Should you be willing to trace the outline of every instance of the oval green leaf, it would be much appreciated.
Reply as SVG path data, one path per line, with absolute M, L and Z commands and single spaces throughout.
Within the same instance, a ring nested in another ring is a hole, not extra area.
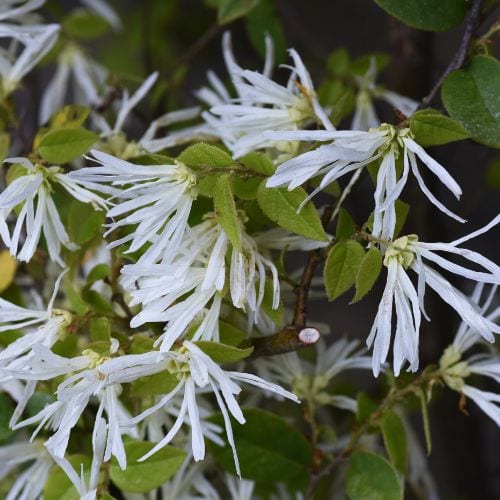
M 99 136 L 93 132 L 80 128 L 63 128 L 53 130 L 47 133 L 40 142 L 38 146 L 38 152 L 43 159 L 52 164 L 58 165 L 69 162 L 78 158 L 87 152 L 94 143 L 98 141 Z
M 370 291 L 377 279 L 382 268 L 382 257 L 380 251 L 373 246 L 366 254 L 361 262 L 357 273 L 355 282 L 356 288 L 356 293 L 351 303 L 354 303 L 360 300 Z
M 490 147 L 500 148 L 500 62 L 492 57 L 480 55 L 473 58 L 469 66 L 451 73 L 446 79 L 442 87 L 441 96 L 447 111 L 455 120 L 459 121 L 470 134 L 475 141 Z
M 230 175 L 222 175 L 217 179 L 213 196 L 214 202 L 214 206 L 218 222 L 223 229 L 232 244 L 237 250 L 241 250 L 241 229 L 236 207 L 231 187 L 230 179 Z
M 403 474 L 406 474 L 408 463 L 408 455 L 406 431 L 401 419 L 396 413 L 391 410 L 386 410 L 382 416 L 380 423 L 385 446 L 390 459 L 395 468 Z
M 411 118 L 410 123 L 410 129 L 414 136 L 416 142 L 423 146 L 432 146 L 441 145 L 456 141 L 467 139 L 470 135 L 459 122 L 434 110 L 424 110 L 416 112 Z
M 374 0 L 378 5 L 388 13 L 408 25 L 415 28 L 430 31 L 445 31 L 459 24 L 464 18 L 467 11 L 467 4 L 466 0 Z
M 381 457 L 372 453 L 359 451 L 353 454 L 350 459 L 347 474 L 346 489 L 348 500 L 403 500 L 403 488 L 396 471 L 388 461 Z
M 260 186 L 257 195 L 257 200 L 260 207 L 266 216 L 274 222 L 284 228 L 290 231 L 308 238 L 321 241 L 328 241 L 328 237 L 323 228 L 318 214 L 313 204 L 309 201 L 304 205 L 301 211 L 297 213 L 298 208 L 307 196 L 306 191 L 301 188 L 297 188 L 290 192 L 285 188 L 266 188 L 264 180 Z

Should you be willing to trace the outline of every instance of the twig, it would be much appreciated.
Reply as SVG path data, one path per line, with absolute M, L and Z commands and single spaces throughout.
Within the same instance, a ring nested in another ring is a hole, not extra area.
M 320 336 L 318 331 L 312 328 L 298 329 L 292 326 L 288 326 L 279 332 L 269 336 L 251 338 L 251 344 L 254 348 L 251 357 L 269 356 L 286 353 L 309 347 L 318 341 Z
M 481 9 L 484 0 L 473 0 L 472 5 L 465 19 L 465 27 L 462 40 L 453 58 L 428 95 L 422 99 L 422 102 L 418 109 L 426 107 L 431 103 L 447 76 L 453 71 L 460 68 L 463 64 L 468 54 L 470 47 L 473 35 L 478 26 Z

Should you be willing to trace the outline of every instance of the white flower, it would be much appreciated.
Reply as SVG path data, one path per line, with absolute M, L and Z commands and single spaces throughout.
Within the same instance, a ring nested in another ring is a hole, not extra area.
M 167 262 L 174 256 L 186 229 L 192 204 L 197 195 L 195 187 L 196 178 L 189 168 L 178 162 L 173 164 L 148 166 L 133 164 L 99 151 L 93 150 L 92 154 L 100 166 L 84 168 L 70 173 L 69 178 L 90 189 L 115 194 L 114 198 L 120 201 L 106 214 L 111 218 L 120 217 L 119 221 L 112 222 L 105 236 L 123 226 L 134 225 L 135 229 L 125 237 L 110 243 L 110 248 L 126 243 L 131 242 L 128 252 L 134 252 L 147 244 L 152 244 L 141 257 L 140 264 L 149 264 L 160 261 Z
M 253 71 L 242 69 L 233 59 L 229 34 L 225 33 L 223 41 L 223 48 L 227 66 L 238 96 L 234 103 L 213 105 L 209 111 L 203 114 L 204 119 L 211 125 L 233 154 L 236 159 L 256 149 L 276 147 L 276 143 L 263 136 L 263 132 L 270 130 L 296 130 L 308 124 L 317 122 L 328 130 L 335 130 L 317 99 L 311 78 L 301 59 L 295 50 L 291 49 L 289 53 L 293 60 L 294 65 L 290 68 L 291 73 L 286 87 L 271 80 L 268 75 Z
M 138 143 L 149 152 L 158 152 L 165 149 L 197 140 L 219 139 L 219 130 L 222 119 L 216 118 L 209 113 L 202 114 L 202 106 L 197 106 L 164 114 L 152 122 L 150 126 Z M 196 91 L 195 95 L 202 105 L 210 107 L 231 104 L 232 100 L 231 95 L 215 72 L 210 69 L 207 73 L 208 85 L 204 86 Z M 233 57 L 229 33 L 225 33 L 223 39 L 223 52 L 227 69 L 239 81 L 238 76 L 233 73 L 241 70 Z M 263 73 L 265 77 L 270 77 L 273 65 L 273 49 L 272 38 L 266 35 L 265 39 L 266 49 L 266 55 Z M 191 121 L 202 116 L 206 120 L 202 123 L 193 125 L 169 132 L 165 135 L 155 138 L 160 128 L 166 127 L 174 124 Z
M 394 92 L 376 86 L 375 82 L 377 75 L 377 67 L 375 58 L 371 58 L 369 67 L 364 75 L 356 78 L 359 89 L 356 99 L 356 105 L 354 114 L 351 125 L 352 130 L 367 130 L 380 126 L 380 121 L 375 110 L 372 99 L 379 98 L 385 101 L 396 109 L 402 112 L 404 115 L 409 116 L 415 111 L 418 106 L 418 102 Z
M 28 464 L 17 475 L 5 498 L 8 500 L 35 500 L 42 498 L 43 490 L 51 469 L 55 465 L 51 457 L 47 452 L 41 442 L 36 441 L 31 443 L 16 442 L 9 444 L 0 447 L 0 480 L 4 480 L 8 474 L 24 464 Z
M 6 51 L 0 51 L 0 74 L 2 86 L 2 92 L 5 97 L 12 93 L 19 85 L 24 76 L 31 71 L 40 60 L 53 46 L 57 38 L 59 26 L 55 24 L 23 26 L 12 25 L 0 23 L 0 38 L 13 38 L 12 50 Z M 20 53 L 16 50 L 19 46 L 23 47 Z
M 167 264 L 143 264 L 144 257 L 139 258 L 139 263 L 125 266 L 122 270 L 123 277 L 122 284 L 130 293 L 133 299 L 131 305 L 142 303 L 142 311 L 131 321 L 131 326 L 135 328 L 147 322 L 167 322 L 164 332 L 157 340 L 157 344 L 161 342 L 161 351 L 167 351 L 201 313 L 200 322 L 192 334 L 194 340 L 219 340 L 217 324 L 222 297 L 221 293 L 227 286 L 233 306 L 247 310 L 250 324 L 259 322 L 261 315 L 261 308 L 264 298 L 267 274 L 271 274 L 273 301 L 272 306 L 275 310 L 279 306 L 280 294 L 278 272 L 273 262 L 260 253 L 254 240 L 241 230 L 241 250 L 231 248 L 229 268 L 226 273 L 226 255 L 230 248 L 228 237 L 213 216 L 207 215 L 207 220 L 187 231 L 183 241 L 177 250 L 177 256 Z
M 56 462 L 66 474 L 75 487 L 79 495 L 81 500 L 93 500 L 96 498 L 100 469 L 103 462 L 106 446 L 106 441 L 109 430 L 105 420 L 98 414 L 95 419 L 94 429 L 92 435 L 92 447 L 93 455 L 87 484 L 85 479 L 82 466 L 81 474 L 79 475 L 67 459 L 56 456 L 53 457 Z
M 357 407 L 356 401 L 346 396 L 330 394 L 326 389 L 332 380 L 345 370 L 360 369 L 371 369 L 371 358 L 364 355 L 364 350 L 357 349 L 358 341 L 349 341 L 343 338 L 327 347 L 323 341 L 316 343 L 316 360 L 314 364 L 301 359 L 296 352 L 289 353 L 268 359 L 264 358 L 257 360 L 258 372 L 270 379 L 291 387 L 293 391 L 300 398 L 312 400 L 321 405 L 329 405 L 355 412 Z
M 425 262 L 426 260 L 439 266 L 445 270 L 480 283 L 500 284 L 500 267 L 479 253 L 458 247 L 463 243 L 489 230 L 500 222 L 500 215 L 484 227 L 464 237 L 449 243 L 426 243 L 418 241 L 417 235 L 403 236 L 391 243 L 385 251 L 384 263 L 388 270 L 387 282 L 374 323 L 367 341 L 368 346 L 374 345 L 373 358 L 373 372 L 377 377 L 381 366 L 387 357 L 391 341 L 393 304 L 395 306 L 397 322 L 394 340 L 393 357 L 394 372 L 397 376 L 405 360 L 409 362 L 409 371 L 415 371 L 418 367 L 418 349 L 421 314 L 425 315 L 424 306 L 425 285 L 432 287 L 441 298 L 453 308 L 470 328 L 489 342 L 493 342 L 495 333 L 500 333 L 500 327 L 484 316 L 475 303 L 454 287 L 442 276 Z M 486 272 L 473 270 L 447 260 L 436 252 L 445 252 L 459 256 L 483 268 Z M 412 269 L 418 276 L 418 286 L 416 290 L 407 273 L 407 269 Z
M 467 384 L 466 379 L 473 374 L 492 378 L 496 383 L 500 383 L 500 356 L 495 352 L 481 353 L 470 356 L 464 359 L 464 353 L 476 344 L 485 345 L 482 338 L 477 335 L 476 328 L 465 320 L 459 326 L 453 342 L 445 351 L 440 361 L 440 371 L 445 382 L 450 388 L 473 400 L 482 410 L 500 426 L 500 400 L 500 394 L 484 391 Z M 497 321 L 500 317 L 500 305 L 488 313 L 490 307 L 497 291 L 497 286 L 493 286 L 480 308 L 479 311 L 487 321 Z M 483 293 L 483 285 L 476 286 L 471 297 L 472 304 L 479 306 Z
M 27 14 L 41 7 L 45 2 L 45 0 L 4 0 L 0 6 L 0 21 L 4 22 L 9 21 L 18 20 Z
M 41 100 L 39 115 L 40 124 L 46 123 L 50 117 L 64 105 L 68 92 L 71 93 L 71 103 L 89 106 L 97 106 L 101 103 L 106 85 L 108 71 L 90 58 L 79 48 L 73 44 L 68 44 L 61 52 L 58 58 L 58 65 L 53 77 L 46 87 Z
M 91 203 L 96 209 L 106 207 L 106 202 L 98 196 L 79 185 L 69 175 L 62 173 L 60 167 L 45 167 L 39 164 L 33 165 L 27 158 L 7 158 L 5 162 L 22 165 L 26 172 L 12 181 L 0 195 L 0 217 L 5 228 L 6 220 L 9 215 L 17 206 L 21 207 L 12 235 L 1 233 L 5 244 L 9 249 L 11 254 L 22 261 L 29 261 L 33 257 L 43 232 L 50 258 L 59 265 L 65 266 L 60 256 L 61 244 L 70 250 L 75 250 L 79 247 L 71 242 L 62 222 L 51 194 L 54 185 L 58 184 L 72 196 L 83 203 Z M 24 227 L 27 237 L 19 250 L 21 234 Z
M 417 158 L 459 199 L 461 192 L 461 188 L 445 168 L 427 154 L 413 139 L 409 129 L 396 129 L 393 125 L 384 124 L 367 132 L 359 131 L 317 131 L 269 132 L 264 135 L 271 139 L 279 140 L 334 141 L 330 144 L 324 145 L 300 155 L 281 164 L 267 182 L 267 187 L 287 186 L 290 191 L 316 176 L 323 175 L 320 185 L 310 196 L 311 197 L 331 183 L 346 174 L 354 172 L 368 165 L 377 159 L 381 160 L 376 182 L 373 234 L 382 239 L 389 239 L 393 237 L 396 220 L 394 203 L 401 193 L 406 184 L 410 170 L 416 178 L 420 188 L 432 204 L 449 216 L 461 222 L 465 221 L 446 208 L 431 192 L 425 183 L 419 169 Z M 403 172 L 398 180 L 396 169 L 396 158 L 403 154 Z
M 142 376 L 152 375 L 164 369 L 159 352 L 150 352 L 140 355 L 126 355 L 115 357 L 104 356 L 90 350 L 84 351 L 80 357 L 66 358 L 55 354 L 42 346 L 35 346 L 36 356 L 28 360 L 15 374 L 19 379 L 30 380 L 49 380 L 62 375 L 66 377 L 59 385 L 56 392 L 57 400 L 46 406 L 37 414 L 15 425 L 15 429 L 38 423 L 34 436 L 45 426 L 54 432 L 44 444 L 54 457 L 64 458 L 72 430 L 94 396 L 99 400 L 97 415 L 105 414 L 108 429 L 104 457 L 106 462 L 113 454 L 122 469 L 126 468 L 126 458 L 122 435 L 127 434 L 137 438 L 137 430 L 133 427 L 124 427 L 131 417 L 119 401 L 120 384 L 130 382 Z M 115 353 L 111 345 L 110 356 Z
M 145 460 L 169 443 L 179 431 L 187 414 L 189 419 L 191 428 L 191 444 L 193 456 L 196 461 L 204 459 L 205 454 L 205 446 L 196 398 L 196 388 L 206 388 L 211 390 L 215 396 L 223 416 L 228 441 L 233 451 L 236 470 L 239 475 L 239 465 L 233 437 L 230 414 L 241 424 L 245 424 L 245 419 L 235 397 L 242 390 L 236 382 L 244 382 L 281 395 L 298 403 L 295 395 L 252 374 L 227 371 L 222 370 L 215 362 L 198 347 L 190 341 L 184 341 L 181 348 L 177 351 L 171 351 L 165 354 L 171 360 L 167 367 L 170 372 L 176 374 L 179 379 L 179 384 L 150 408 L 131 420 L 130 424 L 135 425 L 162 408 L 180 391 L 184 390 L 184 398 L 176 421 L 167 434 L 156 445 L 152 450 L 138 460 Z

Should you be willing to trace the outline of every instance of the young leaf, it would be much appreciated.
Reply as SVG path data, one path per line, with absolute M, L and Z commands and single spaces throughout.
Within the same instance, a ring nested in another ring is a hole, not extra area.
M 311 239 L 322 241 L 328 241 L 328 237 L 323 228 L 317 212 L 313 204 L 309 200 L 298 214 L 297 211 L 302 202 L 306 199 L 307 193 L 301 188 L 297 188 L 290 192 L 285 188 L 266 188 L 264 180 L 260 186 L 257 195 L 257 200 L 262 211 L 273 221 L 284 228 L 295 233 Z
M 459 24 L 463 19 L 467 11 L 467 2 L 462 0 L 374 0 L 378 5 L 387 12 L 401 21 L 410 26 L 419 29 L 431 31 L 445 31 Z
M 266 54 L 265 40 L 263 33 L 267 34 L 272 38 L 274 47 L 274 55 L 276 63 L 280 63 L 284 61 L 286 57 L 286 42 L 284 28 L 280 17 L 277 12 L 273 0 L 260 0 L 257 6 L 250 11 L 246 18 L 246 29 L 252 44 L 263 59 Z
M 109 468 L 110 478 L 117 487 L 127 492 L 138 493 L 146 493 L 160 486 L 168 480 L 179 468 L 182 464 L 186 456 L 186 452 L 167 445 L 143 462 L 136 461 L 154 447 L 155 443 L 134 440 L 125 443 L 125 449 L 127 457 L 127 466 L 126 470 L 121 470 L 114 457 Z
M 80 498 L 80 496 L 72 483 L 64 471 L 59 466 L 54 466 L 51 470 L 44 487 L 43 494 L 44 500 L 74 500 Z M 66 457 L 70 463 L 80 476 L 80 469 L 83 468 L 84 473 L 84 477 L 88 479 L 91 463 L 91 458 L 85 455 L 77 454 Z
M 0 253 L 0 293 L 7 289 L 11 285 L 14 280 L 15 275 L 17 266 L 16 260 L 11 256 L 8 250 L 2 250 Z
M 227 345 L 234 346 L 238 346 L 248 335 L 242 330 L 224 320 L 219 320 L 219 326 L 220 342 Z
M 240 162 L 246 167 L 258 173 L 268 176 L 270 176 L 274 173 L 276 168 L 272 161 L 267 154 L 260 152 L 251 152 L 246 155 L 240 159 Z
M 233 427 L 234 436 L 243 478 L 269 483 L 284 482 L 290 484 L 306 484 L 309 474 L 309 468 L 312 462 L 312 451 L 307 441 L 299 431 L 287 423 L 282 418 L 268 412 L 253 408 L 242 410 L 246 421 L 245 425 L 237 425 Z M 210 449 L 223 468 L 235 474 L 234 461 L 231 448 L 226 444 L 223 448 L 209 442 Z M 211 420 L 218 425 L 224 426 L 223 416 L 219 414 Z
M 216 146 L 204 143 L 198 143 L 188 147 L 178 156 L 177 160 L 189 167 L 224 168 L 233 166 L 235 163 L 229 154 L 220 148 Z
M 93 132 L 80 128 L 60 128 L 48 132 L 41 140 L 38 146 L 38 152 L 45 161 L 57 165 L 69 162 L 78 158 L 87 152 L 94 143 L 98 141 L 99 136 Z
M 204 352 L 217 363 L 235 363 L 249 356 L 253 352 L 253 347 L 242 349 L 229 345 L 222 344 L 222 343 L 207 341 L 196 341 L 195 344 Z
M 138 378 L 131 383 L 131 389 L 130 394 L 134 397 L 144 397 L 160 395 L 165 395 L 174 389 L 179 384 L 179 379 L 174 375 L 166 371 L 152 375 Z
M 92 268 L 87 277 L 86 286 L 89 286 L 98 281 L 101 281 L 108 277 L 111 273 L 110 265 L 106 264 L 98 264 Z
M 89 329 L 90 337 L 92 341 L 105 341 L 109 342 L 111 335 L 111 329 L 110 320 L 105 317 L 100 317 L 96 318 L 91 318 L 89 325 Z
M 259 0 L 219 0 L 218 17 L 218 23 L 221 25 L 227 24 L 237 19 L 246 15 L 254 8 L 259 4 Z
M 403 500 L 403 488 L 396 471 L 389 462 L 379 456 L 369 452 L 357 451 L 350 457 L 347 473 L 346 490 L 349 500 Z
M 341 208 L 338 215 L 335 239 L 337 241 L 348 239 L 352 238 L 356 232 L 356 224 L 351 216 L 348 211 L 343 208 Z
M 241 250 L 241 230 L 236 207 L 231 187 L 229 175 L 223 175 L 218 178 L 215 186 L 214 195 L 214 206 L 218 221 L 221 226 L 234 247 L 239 250 Z
M 428 109 L 426 110 L 418 111 L 411 117 L 410 124 L 410 128 L 415 137 L 416 142 L 423 146 L 430 146 L 441 145 L 456 141 L 462 140 L 467 138 L 471 135 L 466 131 L 462 125 L 453 119 L 442 114 L 434 110 Z
M 479 55 L 473 58 L 469 66 L 452 72 L 446 79 L 442 87 L 441 96 L 447 111 L 453 118 L 459 121 L 470 134 L 475 141 L 490 147 L 500 148 L 500 91 L 500 61 L 488 56 Z
M 324 269 L 324 282 L 329 300 L 332 301 L 352 287 L 355 283 L 360 265 L 365 255 L 365 250 L 357 241 L 346 241 L 334 245 L 330 251 L 327 258 Z
M 366 254 L 361 262 L 357 272 L 355 284 L 356 286 L 356 293 L 351 303 L 354 303 L 360 300 L 370 291 L 377 279 L 382 268 L 382 257 L 380 251 L 376 248 L 372 246 Z
M 104 211 L 96 210 L 90 205 L 82 203 L 76 199 L 71 202 L 68 215 L 68 233 L 71 240 L 78 245 L 86 243 L 95 237 L 101 234 L 102 230 L 101 228 L 104 222 L 105 216 Z
M 62 20 L 62 27 L 64 31 L 72 37 L 83 39 L 92 39 L 103 35 L 109 30 L 110 26 L 108 22 L 102 17 L 86 11 L 77 11 Z
M 386 410 L 382 416 L 380 423 L 385 447 L 392 463 L 396 469 L 400 471 L 403 475 L 406 474 L 408 463 L 408 456 L 406 431 L 401 419 L 396 413 L 391 410 Z
M 67 105 L 62 108 L 51 116 L 49 123 L 51 129 L 62 128 L 62 127 L 69 128 L 79 128 L 85 121 L 90 113 L 91 109 L 89 107 L 73 104 L 71 105 Z

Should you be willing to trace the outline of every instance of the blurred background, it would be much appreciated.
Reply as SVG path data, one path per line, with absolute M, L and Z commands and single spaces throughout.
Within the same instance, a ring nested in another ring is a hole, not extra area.
M 414 30 L 389 17 L 370 0 L 281 0 L 262 2 L 264 6 L 246 20 L 239 20 L 220 26 L 210 0 L 118 0 L 109 2 L 115 7 L 123 22 L 122 30 L 85 43 L 94 58 L 112 71 L 121 82 L 134 88 L 152 71 L 159 70 L 160 77 L 149 103 L 142 105 L 129 126 L 131 135 L 137 130 L 144 130 L 151 119 L 166 111 L 197 104 L 193 91 L 206 83 L 206 71 L 211 69 L 227 81 L 221 50 L 221 35 L 226 28 L 232 32 L 234 49 L 239 63 L 244 67 L 261 68 L 264 30 L 268 30 L 275 38 L 277 63 L 286 63 L 285 47 L 294 47 L 302 57 L 317 86 L 327 86 L 332 74 L 327 62 L 335 49 L 346 48 L 352 58 L 379 52 L 389 55 L 388 63 L 380 75 L 380 81 L 390 89 L 418 100 L 427 95 L 453 56 L 462 36 L 463 27 L 459 26 L 445 33 L 433 33 Z M 467 405 L 468 416 L 459 410 L 459 396 L 454 392 L 437 390 L 430 411 L 433 447 L 429 462 L 441 499 L 500 499 L 500 434 L 495 424 L 472 404 Z M 430 177 L 426 181 L 438 198 L 469 222 L 467 228 L 439 213 L 425 200 L 414 182 L 410 182 L 402 198 L 413 206 L 405 228 L 406 233 L 416 232 L 424 241 L 449 241 L 486 223 L 498 213 L 500 188 L 500 155 L 469 140 L 447 146 L 430 148 L 429 152 L 449 170 L 463 188 L 464 194 L 459 204 L 444 187 Z M 318 301 L 310 309 L 310 320 L 329 325 L 331 340 L 348 334 L 364 341 L 371 327 L 383 283 L 378 283 L 379 288 L 360 303 L 348 306 L 351 297 L 347 294 L 331 304 Z M 452 339 L 458 325 L 458 316 L 429 292 L 426 305 L 433 322 L 424 322 L 421 332 L 421 364 L 435 363 Z M 345 205 L 358 223 L 364 222 L 372 204 L 372 182 L 367 176 L 357 187 Z M 498 230 L 470 242 L 470 247 L 497 261 L 499 256 Z M 58 18 L 78 2 L 49 0 L 46 6 L 47 14 Z M 41 92 L 52 71 L 49 59 L 44 70 L 30 76 Z M 19 99 L 30 108 L 35 108 L 41 96 L 28 91 L 19 93 Z M 398 123 L 389 107 L 382 105 L 378 111 L 384 121 Z M 414 424 L 423 443 L 420 418 L 415 411 Z M 443 109 L 438 96 L 432 104 L 436 109 Z M 466 283 L 454 282 L 467 293 Z M 341 124 L 347 128 L 350 122 L 347 118 Z M 33 130 L 24 130 L 31 137 Z

